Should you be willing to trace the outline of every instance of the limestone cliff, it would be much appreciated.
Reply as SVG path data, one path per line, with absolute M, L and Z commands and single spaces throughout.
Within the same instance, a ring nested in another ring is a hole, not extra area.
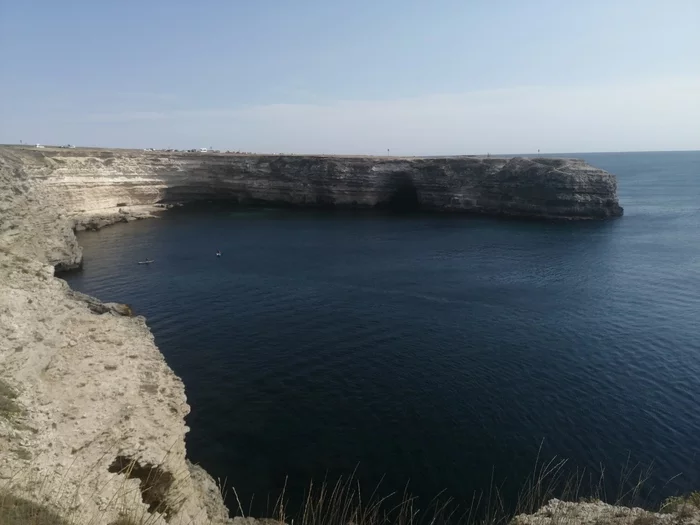
M 450 157 L 446 158 L 396 158 L 317 156 L 282 156 L 145 152 L 133 150 L 69 149 L 0 147 L 0 168 L 13 184 L 14 192 L 0 206 L 0 242 L 21 247 L 23 253 L 45 258 L 60 269 L 69 269 L 79 264 L 82 256 L 71 231 L 77 219 L 79 224 L 96 220 L 101 224 L 147 215 L 154 204 L 219 199 L 251 204 L 257 203 L 357 208 L 386 207 L 403 209 L 477 213 L 539 218 L 600 219 L 622 215 L 617 198 L 615 176 L 579 160 L 543 158 Z M 33 224 L 30 229 L 18 224 Z
M 29 178 L 43 180 L 53 192 L 60 193 L 63 209 L 111 208 L 122 202 L 128 204 L 152 204 L 159 201 L 223 198 L 246 202 L 273 202 L 310 206 L 367 207 L 395 204 L 439 211 L 465 211 L 491 214 L 578 219 L 614 217 L 623 213 L 617 201 L 615 177 L 580 160 L 543 158 L 450 157 L 442 158 L 400 158 L 313 156 L 284 156 L 168 153 L 127 150 L 0 148 L 0 156 L 10 157 L 15 166 Z
M 0 506 L 7 492 L 45 506 L 74 524 L 113 524 L 120 518 L 132 518 L 135 523 L 229 524 L 228 513 L 214 481 L 202 469 L 186 461 L 184 419 L 189 410 L 181 381 L 167 365 L 142 317 L 134 317 L 126 305 L 108 304 L 70 290 L 64 281 L 54 277 L 54 265 L 72 266 L 80 262 L 81 252 L 72 230 L 80 211 L 70 204 L 70 192 L 58 191 L 50 184 L 52 169 L 31 172 L 13 152 L 0 152 Z M 124 219 L 117 209 L 92 218 L 98 225 Z
M 226 523 L 227 514 L 213 481 L 186 461 L 184 419 L 189 411 L 182 383 L 167 365 L 142 317 L 130 317 L 131 311 L 123 305 L 109 305 L 70 290 L 64 281 L 53 277 L 53 267 L 9 253 L 0 253 L 0 379 L 13 393 L 13 413 L 0 411 L 0 489 L 7 485 L 16 493 L 49 505 L 78 523 L 111 523 L 123 512 L 134 517 L 153 515 L 148 523 L 160 523 L 175 517 L 183 523 Z
M 110 208 L 120 204 L 151 204 L 161 201 L 225 198 L 245 202 L 274 202 L 306 206 L 369 207 L 398 204 L 436 211 L 461 211 L 522 216 L 581 219 L 619 216 L 623 212 L 617 201 L 615 177 L 575 159 L 473 157 L 401 158 L 318 156 L 282 156 L 145 152 L 129 150 L 0 148 L 0 154 L 29 180 L 41 181 L 59 197 L 65 210 Z
M 578 161 L 551 159 L 508 159 L 473 157 L 430 159 L 396 158 L 207 155 L 109 150 L 0 147 L 0 490 L 8 487 L 30 500 L 41 502 L 77 523 L 114 523 L 120 514 L 148 516 L 148 523 L 227 524 L 227 512 L 211 477 L 186 461 L 184 418 L 189 411 L 182 383 L 166 364 L 142 318 L 134 317 L 125 305 L 106 304 L 73 291 L 53 275 L 55 269 L 69 269 L 80 265 L 83 255 L 72 231 L 148 216 L 161 203 L 214 199 L 307 206 L 385 207 L 570 219 L 605 218 L 620 215 L 614 176 Z

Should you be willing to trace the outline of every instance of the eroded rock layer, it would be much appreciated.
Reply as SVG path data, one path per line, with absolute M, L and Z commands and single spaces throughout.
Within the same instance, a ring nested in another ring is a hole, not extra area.
M 156 202 L 222 198 L 245 202 L 276 202 L 304 206 L 370 207 L 381 205 L 395 205 L 438 211 L 462 211 L 523 216 L 582 219 L 615 217 L 623 213 L 618 203 L 615 177 L 576 159 L 469 157 L 418 158 L 341 157 L 337 156 L 281 156 L 144 152 L 128 150 L 0 148 L 0 155 L 30 180 L 40 180 L 59 196 L 63 210 L 84 210 L 114 207 L 118 205 L 151 204 Z

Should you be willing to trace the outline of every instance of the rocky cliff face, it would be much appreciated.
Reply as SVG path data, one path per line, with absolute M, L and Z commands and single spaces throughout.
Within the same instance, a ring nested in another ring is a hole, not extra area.
M 160 524 L 177 519 L 174 523 L 227 524 L 227 513 L 214 482 L 200 468 L 187 463 L 184 438 L 187 431 L 184 420 L 189 411 L 182 383 L 167 365 L 142 317 L 133 317 L 126 305 L 106 304 L 70 290 L 64 281 L 53 277 L 53 267 L 6 252 L 0 254 L 0 383 L 11 398 L 12 410 L 0 410 L 0 500 L 3 488 L 48 506 L 77 524 L 90 523 L 111 524 L 122 514 L 134 518 L 135 522 Z
M 0 241 L 22 247 L 23 253 L 43 256 L 60 268 L 69 269 L 79 264 L 82 256 L 70 229 L 76 224 L 88 224 L 99 214 L 101 224 L 134 218 L 134 209 L 143 217 L 154 204 L 214 199 L 223 199 L 248 204 L 260 203 L 305 206 L 360 208 L 387 207 L 396 209 L 478 213 L 524 217 L 564 219 L 603 219 L 623 214 L 617 199 L 615 177 L 580 160 L 541 158 L 534 159 L 481 157 L 415 158 L 342 157 L 328 156 L 281 156 L 145 152 L 132 150 L 0 148 L 0 168 L 13 192 L 0 203 Z M 39 230 L 42 235 L 24 235 Z M 30 229 L 19 224 L 32 224 Z
M 64 210 L 110 208 L 120 204 L 152 204 L 156 202 L 219 198 L 245 202 L 274 202 L 305 206 L 367 207 L 391 205 L 437 211 L 460 211 L 521 216 L 577 219 L 614 217 L 623 213 L 618 203 L 615 177 L 580 160 L 540 158 L 536 159 L 471 157 L 433 158 L 394 158 L 307 156 L 283 156 L 167 153 L 124 150 L 14 149 L 0 149 L 1 155 L 30 179 L 41 182 L 60 198 Z
M 184 419 L 189 411 L 182 383 L 167 365 L 143 319 L 134 316 L 126 305 L 108 304 L 70 290 L 64 281 L 54 278 L 54 265 L 68 267 L 79 264 L 82 254 L 71 228 L 77 225 L 98 226 L 144 214 L 145 210 L 120 214 L 117 208 L 99 212 L 100 199 L 74 186 L 61 187 L 54 178 L 54 162 L 44 156 L 32 164 L 22 152 L 0 150 L 0 522 L 35 522 L 27 517 L 14 521 L 6 515 L 7 492 L 51 510 L 73 524 L 111 524 L 128 517 L 135 523 L 212 525 L 231 523 L 215 482 L 201 469 L 186 460 Z M 90 216 L 81 208 L 94 210 Z
M 53 276 L 54 270 L 78 267 L 83 255 L 72 231 L 149 216 L 159 203 L 214 199 L 306 206 L 367 207 L 383 206 L 410 210 L 459 211 L 534 217 L 580 219 L 620 216 L 614 177 L 580 161 L 547 159 L 447 158 L 440 159 L 163 154 L 156 152 L 44 149 L 0 147 L 0 490 L 7 490 L 52 508 L 75 523 L 113 523 L 124 515 L 163 525 L 167 523 L 209 524 L 228 523 L 227 512 L 211 477 L 186 461 L 184 418 L 189 411 L 182 384 L 166 364 L 142 318 L 134 317 L 126 305 L 107 304 L 75 292 Z

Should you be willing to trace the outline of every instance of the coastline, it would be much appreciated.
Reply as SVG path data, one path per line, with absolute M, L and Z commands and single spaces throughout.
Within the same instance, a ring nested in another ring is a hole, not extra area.
M 203 154 L 176 152 L 143 152 L 131 150 L 112 150 L 0 147 L 0 162 L 30 183 L 40 181 L 46 191 L 43 195 L 51 204 L 71 214 L 126 206 L 165 204 L 217 200 L 246 205 L 280 205 L 292 207 L 350 209 L 390 209 L 405 211 L 464 213 L 525 218 L 576 220 L 607 219 L 621 216 L 624 212 L 617 199 L 617 182 L 615 176 L 578 159 L 470 156 L 454 157 L 390 157 Z
M 96 208 L 83 209 L 92 196 L 87 191 L 80 201 L 64 202 L 65 196 L 56 197 L 53 171 L 42 172 L 40 178 L 22 173 L 0 160 L 0 363 L 0 382 L 11 409 L 0 413 L 0 486 L 26 499 L 39 502 L 78 523 L 112 523 L 125 515 L 146 517 L 149 523 L 227 524 L 241 518 L 230 519 L 216 482 L 202 469 L 187 462 L 184 437 L 188 429 L 183 420 L 189 411 L 183 384 L 166 363 L 143 317 L 133 317 L 128 306 L 102 301 L 71 290 L 65 282 L 54 274 L 80 267 L 83 253 L 73 231 L 100 229 L 114 223 L 157 217 L 164 207 L 151 204 L 101 206 L 105 193 L 116 193 L 111 199 L 123 199 L 125 194 L 98 187 Z M 595 503 L 560 504 L 556 501 L 531 516 L 517 516 L 515 524 L 552 524 L 556 515 L 584 523 L 611 518 L 603 523 L 627 523 L 648 515 L 661 516 L 656 523 L 671 523 L 671 516 Z M 144 490 L 144 480 L 162 480 L 157 489 Z
M 46 189 L 40 184 L 28 184 L 25 176 L 0 164 L 0 377 L 0 490 L 39 504 L 76 523 L 111 523 L 126 516 L 162 525 L 169 522 L 214 525 L 232 523 L 217 484 L 204 470 L 186 460 L 184 419 L 189 412 L 183 383 L 167 365 L 143 317 L 134 316 L 126 305 L 107 303 L 72 290 L 54 272 L 80 267 L 82 254 L 73 229 L 97 229 L 114 223 L 153 217 L 157 207 L 70 213 L 46 203 Z

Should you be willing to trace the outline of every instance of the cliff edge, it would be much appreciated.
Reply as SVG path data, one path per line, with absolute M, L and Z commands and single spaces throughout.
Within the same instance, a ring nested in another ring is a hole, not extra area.
M 109 208 L 120 202 L 149 205 L 156 202 L 216 198 L 244 202 L 282 203 L 300 206 L 371 207 L 392 205 L 431 211 L 469 212 L 534 217 L 579 219 L 615 217 L 623 213 L 617 199 L 615 176 L 577 159 L 467 156 L 422 158 L 338 156 L 203 154 L 125 150 L 0 147 L 0 157 L 31 180 L 41 181 L 56 191 L 63 208 L 78 209 L 82 207 Z
M 102 302 L 69 289 L 65 282 L 54 277 L 54 271 L 80 266 L 83 255 L 73 231 L 151 216 L 162 204 L 221 198 L 242 203 L 273 203 L 289 205 L 469 212 L 541 218 L 600 219 L 621 215 L 614 176 L 576 160 L 468 157 L 430 159 L 399 158 L 206 155 L 118 150 L 0 147 L 0 489 L 45 506 L 76 523 L 115 523 L 126 516 L 152 523 L 222 524 L 231 522 L 215 482 L 202 470 L 186 460 L 184 419 L 189 410 L 182 383 L 167 365 L 142 317 L 134 317 L 128 306 Z
M 426 158 L 208 154 L 125 150 L 41 148 L 0 146 L 0 169 L 6 196 L 0 200 L 0 243 L 57 266 L 59 270 L 74 268 L 80 264 L 82 253 L 71 230 L 149 216 L 156 206 L 205 200 L 224 200 L 237 203 L 313 207 L 352 208 L 386 208 L 411 211 L 458 212 L 547 219 L 605 219 L 622 215 L 623 211 L 618 202 L 616 178 L 612 175 L 577 159 L 470 157 Z
M 135 317 L 126 305 L 106 303 L 71 290 L 64 281 L 54 277 L 54 267 L 78 265 L 83 256 L 72 229 L 88 217 L 63 200 L 70 195 L 52 189 L 52 171 L 30 172 L 13 152 L 0 151 L 0 521 L 14 523 L 35 522 L 29 519 L 9 517 L 5 514 L 34 504 L 76 525 L 126 523 L 218 525 L 231 522 L 216 483 L 200 468 L 186 461 L 184 418 L 189 411 L 182 382 L 167 365 L 142 317 Z M 98 216 L 103 223 L 124 219 L 116 210 Z

